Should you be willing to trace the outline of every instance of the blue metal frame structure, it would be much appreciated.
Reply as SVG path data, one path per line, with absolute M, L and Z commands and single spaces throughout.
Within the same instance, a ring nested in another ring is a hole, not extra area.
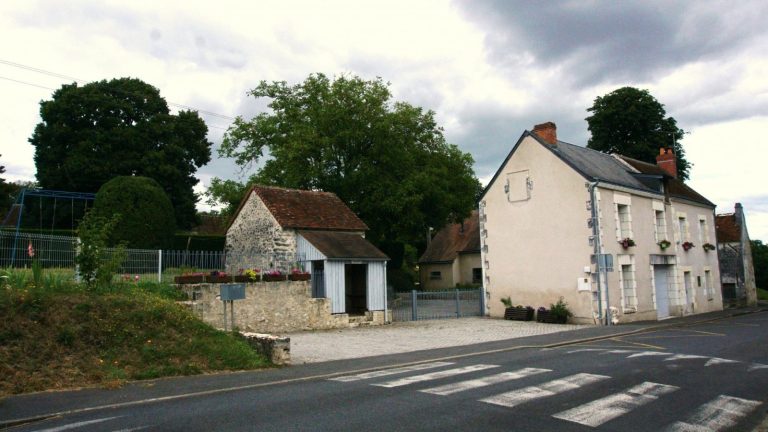
M 40 189 L 32 188 L 34 189 L 22 188 L 14 204 L 9 211 L 3 222 L 4 227 L 13 213 L 15 207 L 17 207 L 18 215 L 16 223 L 14 241 L 12 252 L 11 263 L 15 262 L 15 256 L 17 243 L 24 206 L 25 197 L 30 196 L 45 197 L 57 199 L 65 199 L 91 201 L 95 200 L 96 195 L 94 193 L 74 192 Z

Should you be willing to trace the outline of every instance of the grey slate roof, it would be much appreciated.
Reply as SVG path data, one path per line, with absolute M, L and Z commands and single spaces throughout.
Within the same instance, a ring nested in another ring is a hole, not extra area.
M 660 191 L 652 189 L 638 179 L 629 171 L 628 167 L 609 154 L 604 153 L 558 140 L 557 146 L 550 145 L 540 139 L 537 135 L 532 133 L 531 136 L 541 142 L 548 149 L 558 156 L 566 163 L 586 178 L 592 181 L 598 180 L 616 185 L 652 193 L 660 193 Z

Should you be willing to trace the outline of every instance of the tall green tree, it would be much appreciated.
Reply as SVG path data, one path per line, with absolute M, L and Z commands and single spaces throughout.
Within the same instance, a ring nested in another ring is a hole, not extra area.
M 473 158 L 446 141 L 433 112 L 402 102 L 393 101 L 388 85 L 380 79 L 364 80 L 356 76 L 342 76 L 331 79 L 322 74 L 312 74 L 300 84 L 290 86 L 285 82 L 262 82 L 249 94 L 257 98 L 269 98 L 271 112 L 262 113 L 249 120 L 238 118 L 225 135 L 219 155 L 235 158 L 237 164 L 244 166 L 260 161 L 265 161 L 252 180 L 261 184 L 306 189 L 318 189 L 334 192 L 372 228 L 367 237 L 388 252 L 393 253 L 392 243 L 409 244 L 421 241 L 428 226 L 438 228 L 453 220 L 462 220 L 474 206 L 480 185 L 472 170 Z
M 750 240 L 756 282 L 756 286 L 761 289 L 768 290 L 768 245 L 764 244 L 761 240 Z
M 608 153 L 617 153 L 650 163 L 654 163 L 661 147 L 672 147 L 677 157 L 677 165 L 678 177 L 684 180 L 689 178 L 691 165 L 685 158 L 685 153 L 680 141 L 686 132 L 677 126 L 676 120 L 672 117 L 667 117 L 664 105 L 658 102 L 648 91 L 630 87 L 622 87 L 596 99 L 591 107 L 586 110 L 592 114 L 586 118 L 591 136 L 586 147 Z
M 111 178 L 121 175 L 140 175 L 155 179 L 170 198 L 175 210 L 177 225 L 182 228 L 190 227 L 195 220 L 197 197 L 192 189 L 199 181 L 193 176 L 197 169 L 210 161 L 211 142 L 206 139 L 207 127 L 195 112 L 181 111 L 176 115 L 170 114 L 168 106 L 158 89 L 138 79 L 121 78 L 90 83 L 81 87 L 76 84 L 64 85 L 54 92 L 51 100 L 39 102 L 42 122 L 37 125 L 29 141 L 34 147 L 38 182 L 42 188 L 84 192 L 95 192 Z
M 15 189 L 11 183 L 7 183 L 4 178 L 0 177 L 0 220 L 3 219 L 13 203 L 14 198 L 14 189 Z M 5 167 L 0 164 L 0 175 L 5 174 Z

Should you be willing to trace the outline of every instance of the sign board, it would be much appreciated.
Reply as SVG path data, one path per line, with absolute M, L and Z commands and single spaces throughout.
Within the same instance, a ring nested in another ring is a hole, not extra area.
M 220 299 L 223 301 L 228 301 L 245 299 L 245 283 L 236 283 L 234 284 L 221 284 L 220 289 Z

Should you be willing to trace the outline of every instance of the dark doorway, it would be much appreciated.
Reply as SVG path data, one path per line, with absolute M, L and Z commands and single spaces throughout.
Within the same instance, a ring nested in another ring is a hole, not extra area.
M 326 296 L 325 290 L 324 273 L 324 261 L 320 260 L 313 260 L 312 263 L 312 273 L 311 277 L 312 295 L 313 298 L 325 298 Z
M 363 264 L 345 264 L 345 284 L 346 312 L 351 315 L 359 315 L 364 314 L 367 310 L 366 292 L 367 290 L 367 265 Z

